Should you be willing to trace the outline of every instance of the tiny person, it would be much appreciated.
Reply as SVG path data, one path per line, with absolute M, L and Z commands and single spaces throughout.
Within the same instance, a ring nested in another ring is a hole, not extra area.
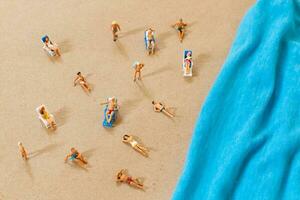
M 168 111 L 167 110 L 164 105 L 160 102 L 158 102 L 152 101 L 154 111 L 157 112 L 162 112 L 168 116 L 169 117 L 173 118 L 174 116 L 173 114 Z
M 131 177 L 126 174 L 126 170 L 122 169 L 119 173 L 118 171 L 117 178 L 117 180 L 115 181 L 122 183 L 126 183 L 131 186 L 141 189 L 144 189 L 144 187 L 140 180 L 136 178 L 135 179 Z
M 138 143 L 133 137 L 133 136 L 125 134 L 123 137 L 122 141 L 125 143 L 130 144 L 133 149 L 134 149 L 143 155 L 143 156 L 148 157 L 148 154 L 149 150 L 145 147 Z
M 23 142 L 18 142 L 18 145 L 20 153 L 23 159 L 28 160 L 28 155 L 22 143 Z

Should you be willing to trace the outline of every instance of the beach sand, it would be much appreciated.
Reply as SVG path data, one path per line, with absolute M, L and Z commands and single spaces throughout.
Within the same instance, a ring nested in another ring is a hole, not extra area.
M 143 1 L 139 0 L 59 0 L 45 1 L 1 0 L 0 5 L 0 44 L 2 48 L 0 70 L 0 119 L 1 123 L 0 138 L 0 200 L 7 200 L 155 200 L 165 200 L 170 199 L 182 170 L 196 119 L 203 103 L 227 55 L 239 24 L 247 9 L 253 4 L 255 0 L 192 0 L 188 1 L 170 0 Z M 115 127 L 108 130 L 102 127 L 103 108 L 100 104 L 109 96 L 116 96 L 120 104 L 120 116 Z M 128 169 L 131 176 L 143 178 L 146 190 L 140 191 L 123 184 L 119 185 L 115 183 L 115 174 L 122 168 Z M 34 109 L 41 104 L 45 104 L 50 112 L 56 117 L 58 128 L 56 132 L 49 132 L 42 127 Z M 151 148 L 150 157 L 145 158 L 126 145 L 122 143 L 122 136 L 126 132 L 138 137 L 147 146 Z M 149 26 L 156 30 L 157 50 L 156 55 L 148 56 L 144 47 L 143 32 Z M 194 74 L 193 78 L 183 78 L 181 69 L 183 49 L 193 50 Z M 40 37 L 46 34 L 61 47 L 61 58 L 51 58 L 43 51 Z M 89 161 L 88 168 L 83 168 L 73 163 L 64 163 L 64 156 L 68 154 L 71 147 L 76 147 Z M 86 95 L 80 87 L 73 87 L 73 80 L 78 71 L 81 71 L 93 88 L 91 95 Z M 177 114 L 172 120 L 160 113 L 153 112 L 151 103 L 152 99 L 163 102 Z M 181 18 L 188 24 L 185 40 L 180 44 L 176 31 L 169 26 Z M 137 60 L 145 64 L 141 82 L 134 83 L 132 63 Z M 112 41 L 110 25 L 113 20 L 118 20 L 122 30 L 116 43 Z M 22 160 L 18 151 L 17 141 L 21 141 L 30 154 L 28 162 Z

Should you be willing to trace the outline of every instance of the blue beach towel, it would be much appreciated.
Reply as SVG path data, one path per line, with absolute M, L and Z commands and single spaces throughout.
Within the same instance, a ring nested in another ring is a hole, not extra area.
M 237 36 L 221 72 L 208 96 L 197 121 L 184 169 L 173 195 L 173 200 L 275 200 L 280 199 L 289 200 L 300 199 L 300 0 L 258 0 L 256 4 L 250 9 L 240 26 Z

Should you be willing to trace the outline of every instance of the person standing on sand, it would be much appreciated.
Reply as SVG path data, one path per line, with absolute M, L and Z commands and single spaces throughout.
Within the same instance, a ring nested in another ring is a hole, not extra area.
M 141 80 L 141 71 L 144 66 L 144 64 L 143 63 L 135 62 L 133 66 L 135 70 L 134 73 L 134 81 L 136 81 L 136 78 L 138 74 L 138 80 Z
M 18 145 L 20 153 L 23 159 L 28 160 L 28 155 L 23 145 L 22 146 L 22 142 L 18 142 Z
M 119 25 L 116 21 L 113 21 L 111 26 L 113 37 L 113 41 L 117 41 L 118 37 L 117 32 L 120 31 L 121 31 L 121 29 Z

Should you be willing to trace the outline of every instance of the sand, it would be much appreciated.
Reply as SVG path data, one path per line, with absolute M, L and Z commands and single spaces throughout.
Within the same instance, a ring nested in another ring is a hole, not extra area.
M 0 119 L 1 123 L 0 140 L 0 200 L 119 200 L 123 199 L 142 200 L 165 200 L 170 199 L 184 164 L 185 157 L 199 111 L 225 59 L 235 35 L 238 25 L 247 9 L 253 4 L 255 0 L 192 0 L 188 1 L 166 0 L 143 1 L 139 0 L 59 0 L 45 1 L 1 0 L 0 5 L 0 44 L 2 48 L 0 70 L 1 87 L 0 94 Z M 102 127 L 103 107 L 99 103 L 111 96 L 118 97 L 121 108 L 117 126 L 108 130 Z M 133 177 L 143 177 L 146 188 L 145 192 L 131 188 L 124 184 L 118 186 L 115 182 L 115 173 L 125 167 Z M 45 130 L 38 121 L 35 108 L 44 103 L 57 120 L 58 128 L 54 133 Z M 125 132 L 139 137 L 144 144 L 151 148 L 150 157 L 145 158 L 120 141 Z M 61 59 L 50 59 L 43 50 L 40 38 L 43 34 L 47 34 L 60 46 L 62 55 Z M 155 56 L 148 56 L 144 48 L 143 32 L 149 25 L 155 29 L 158 50 Z M 194 67 L 194 76 L 189 79 L 183 78 L 181 70 L 182 54 L 184 49 L 193 49 Z M 71 163 L 64 163 L 64 157 L 73 146 L 85 155 L 90 164 L 86 169 Z M 153 112 L 151 104 L 152 99 L 164 102 L 168 107 L 173 107 L 176 114 L 175 119 L 170 119 L 162 114 Z M 86 95 L 79 86 L 73 87 L 72 82 L 77 71 L 81 71 L 93 88 L 91 95 Z M 175 30 L 170 27 L 180 16 L 189 24 L 184 42 L 180 44 Z M 142 82 L 134 83 L 132 63 L 137 60 L 145 63 Z M 112 20 L 117 20 L 121 26 L 122 31 L 118 42 L 113 43 L 109 25 Z M 29 161 L 25 163 L 19 156 L 17 141 L 22 141 L 25 147 L 31 154 Z

